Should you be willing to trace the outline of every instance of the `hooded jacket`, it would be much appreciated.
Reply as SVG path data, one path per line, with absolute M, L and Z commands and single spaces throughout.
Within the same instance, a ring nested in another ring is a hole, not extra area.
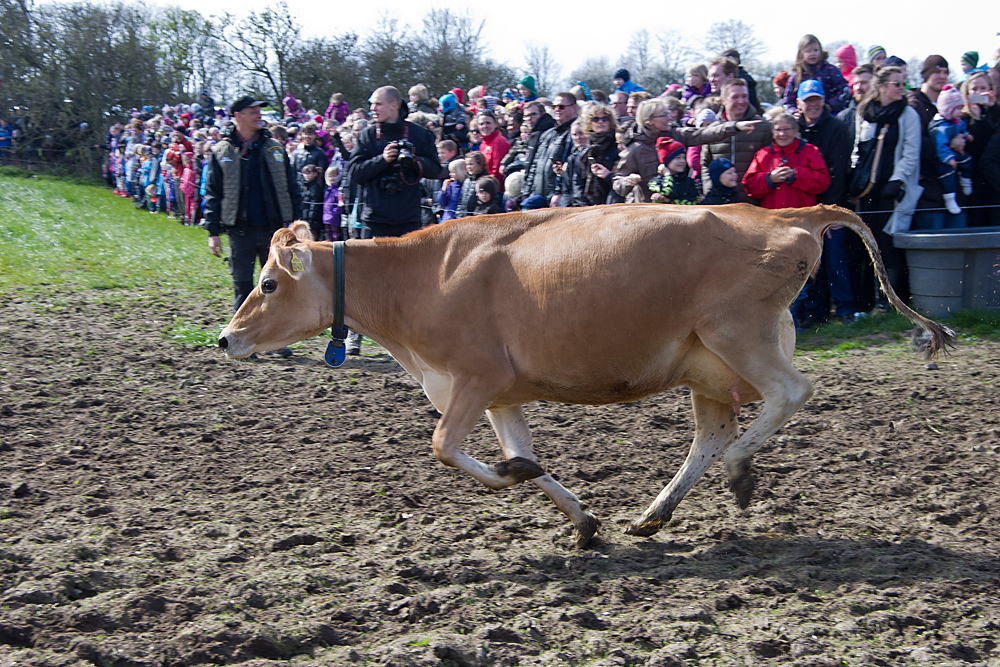
M 783 147 L 773 143 L 759 150 L 742 180 L 747 193 L 752 197 L 760 199 L 762 207 L 768 209 L 813 207 L 817 202 L 817 195 L 825 191 L 830 185 L 830 176 L 819 150 L 814 146 L 799 138 Z M 791 167 L 794 171 L 793 176 L 784 182 L 776 183 L 771 180 L 770 172 L 782 166 Z

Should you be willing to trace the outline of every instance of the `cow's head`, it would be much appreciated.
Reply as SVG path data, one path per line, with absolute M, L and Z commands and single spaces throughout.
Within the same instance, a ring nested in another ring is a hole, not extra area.
M 293 224 L 291 229 L 278 229 L 272 237 L 268 260 L 261 271 L 258 283 L 220 335 L 219 345 L 229 357 L 242 358 L 256 352 L 278 349 L 300 340 L 321 334 L 332 322 L 332 255 L 328 266 L 320 269 L 313 254 L 313 245 L 308 225 L 300 221 Z

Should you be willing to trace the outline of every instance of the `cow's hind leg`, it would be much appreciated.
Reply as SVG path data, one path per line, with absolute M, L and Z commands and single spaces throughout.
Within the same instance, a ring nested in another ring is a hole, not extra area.
M 651 536 L 669 521 L 675 508 L 702 475 L 736 438 L 738 431 L 737 420 L 731 405 L 713 400 L 692 391 L 692 400 L 696 429 L 693 442 L 686 459 L 669 484 L 664 488 L 646 511 L 625 530 L 626 534 L 637 536 Z
M 466 377 L 451 380 L 447 402 L 440 396 L 433 395 L 434 389 L 429 392 L 435 405 L 446 406 L 433 434 L 433 446 L 436 457 L 446 465 L 463 470 L 488 487 L 497 490 L 544 475 L 545 471 L 537 462 L 529 458 L 516 456 L 495 465 L 484 464 L 462 451 L 461 444 L 475 426 L 479 418 L 499 391 L 490 391 L 483 386 L 482 381 L 476 378 Z M 425 390 L 432 383 L 424 382 Z
M 813 393 L 812 384 L 790 362 L 794 345 L 794 331 L 791 316 L 786 309 L 769 324 L 761 328 L 746 327 L 736 340 L 717 335 L 698 333 L 704 344 L 727 363 L 733 370 L 757 390 L 763 400 L 763 408 L 759 416 L 726 452 L 724 458 L 727 476 L 738 505 L 745 509 L 749 504 L 755 485 L 755 480 L 750 470 L 752 457 L 765 441 L 795 414 Z M 760 313 L 753 317 L 748 316 L 744 321 L 760 321 Z M 756 345 L 749 345 L 748 341 L 756 341 Z
M 531 442 L 531 433 L 524 417 L 522 406 L 518 405 L 505 408 L 488 410 L 487 415 L 499 439 L 505 456 L 510 460 L 521 459 L 536 461 Z M 583 547 L 588 543 L 600 526 L 600 521 L 590 513 L 584 510 L 578 498 L 549 475 L 545 474 L 530 480 L 535 484 L 570 518 L 574 525 L 576 546 Z

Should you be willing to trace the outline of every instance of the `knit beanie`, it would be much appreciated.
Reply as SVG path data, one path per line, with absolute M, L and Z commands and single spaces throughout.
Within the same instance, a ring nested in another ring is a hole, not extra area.
M 516 100 L 517 96 L 515 92 L 512 88 L 505 88 L 501 95 L 501 99 L 505 98 L 509 98 L 511 100 Z
M 477 98 L 481 98 L 485 96 L 486 92 L 484 86 L 480 85 L 474 87 L 470 89 L 468 94 L 470 99 Z
M 942 67 L 947 69 L 949 66 L 947 60 L 942 56 L 934 54 L 927 57 L 923 62 L 921 69 L 922 79 L 926 82 L 929 78 L 929 77 L 937 68 Z
M 679 154 L 683 154 L 686 148 L 679 142 L 668 137 L 659 137 L 656 142 L 657 153 L 661 164 L 667 165 Z
M 519 85 L 523 86 L 528 89 L 531 94 L 535 96 L 538 94 L 534 77 L 530 75 L 524 77 L 519 81 Z
M 961 93 L 950 85 L 945 85 L 938 97 L 937 104 L 938 111 L 943 118 L 950 120 L 955 109 L 962 106 L 964 102 Z
M 454 95 L 459 105 L 460 104 L 464 104 L 464 92 L 459 88 L 452 88 L 449 92 Z
M 714 187 L 723 187 L 719 180 L 721 174 L 734 166 L 732 162 L 729 159 L 722 157 L 713 160 L 709 166 L 709 174 Z
M 884 56 L 888 52 L 886 52 L 885 48 L 880 45 L 873 45 L 868 48 L 867 55 L 867 59 L 869 63 L 873 61 L 874 58 L 880 54 Z
M 455 95 L 451 93 L 440 96 L 439 103 L 442 112 L 446 113 L 456 108 L 457 106 L 457 100 Z
M 978 64 L 979 60 L 979 56 L 978 52 L 974 51 L 969 51 L 964 53 L 961 57 L 961 62 L 968 65 L 968 69 L 974 69 Z
M 717 115 L 711 108 L 705 107 L 699 111 L 695 118 L 695 127 L 700 128 L 706 121 L 710 123 L 717 121 Z
M 625 82 L 630 80 L 630 75 L 629 71 L 625 68 L 619 68 L 614 74 L 612 79 L 622 78 Z
M 896 56 L 890 56 L 884 61 L 883 66 L 886 67 L 892 66 L 895 67 L 906 68 L 907 66 L 906 62 L 900 58 Z

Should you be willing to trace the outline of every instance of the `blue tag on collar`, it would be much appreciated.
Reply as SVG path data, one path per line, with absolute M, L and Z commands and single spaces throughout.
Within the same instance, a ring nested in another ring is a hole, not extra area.
M 339 344 L 335 344 L 334 341 L 330 341 L 326 350 L 324 358 L 326 363 L 331 367 L 336 368 L 344 364 L 346 359 L 346 349 L 343 341 L 338 341 Z

